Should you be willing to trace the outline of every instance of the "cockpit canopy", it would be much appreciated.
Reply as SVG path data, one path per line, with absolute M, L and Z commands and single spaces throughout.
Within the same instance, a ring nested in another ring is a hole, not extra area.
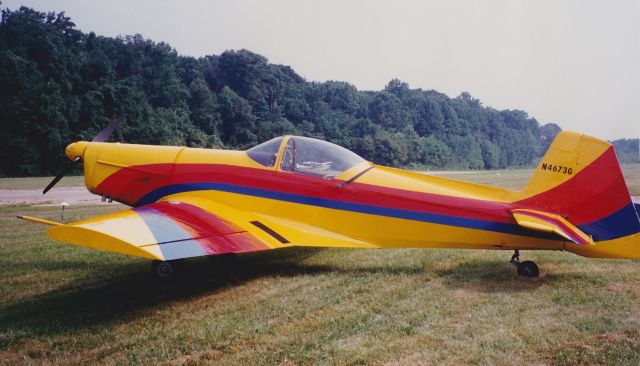
M 266 167 L 273 167 L 276 162 L 279 149 L 284 138 L 282 135 L 281 137 L 277 137 L 258 145 L 246 151 L 249 157 L 258 163 Z
M 343 172 L 366 161 L 356 154 L 340 146 L 324 141 L 307 137 L 293 136 L 278 137 L 247 150 L 248 156 L 258 163 L 266 167 L 273 167 L 276 163 L 281 144 L 286 143 L 281 153 L 280 170 L 327 178 L 333 178 Z

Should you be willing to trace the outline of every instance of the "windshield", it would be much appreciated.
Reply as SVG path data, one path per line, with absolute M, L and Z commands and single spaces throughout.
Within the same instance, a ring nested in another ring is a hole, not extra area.
M 274 167 L 276 160 L 278 151 L 281 143 L 284 137 L 277 137 L 254 147 L 250 149 L 246 152 L 249 157 L 258 163 L 266 167 Z
M 282 160 L 281 169 L 294 172 L 326 178 L 333 178 L 339 174 L 356 165 L 365 161 L 365 160 L 356 154 L 342 147 L 325 141 L 304 137 L 299 137 L 290 137 L 287 143 Z

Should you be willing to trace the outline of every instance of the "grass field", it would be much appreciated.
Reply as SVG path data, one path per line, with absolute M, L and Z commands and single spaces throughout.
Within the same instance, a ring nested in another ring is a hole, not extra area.
M 185 261 L 181 276 L 169 284 L 158 284 L 148 275 L 149 261 L 54 243 L 44 235 L 45 227 L 15 219 L 15 214 L 26 213 L 50 219 L 60 219 L 57 207 L 1 206 L 0 217 L 0 364 L 161 364 L 280 365 L 441 364 L 640 365 L 640 261 L 591 260 L 562 252 L 522 252 L 522 258 L 534 260 L 541 266 L 541 278 L 519 279 L 508 262 L 511 252 L 458 250 L 389 250 L 297 249 L 242 255 L 229 271 L 216 270 L 206 258 Z M 441 173 L 456 178 L 513 187 L 529 178 L 526 171 Z M 69 206 L 65 218 L 73 220 L 124 208 L 118 205 L 95 207 Z M 639 195 L 640 168 L 625 166 L 625 175 L 634 195 Z M 21 181 L 0 182 L 1 187 L 23 188 Z
M 509 189 L 518 189 L 524 187 L 532 176 L 534 169 L 519 169 L 515 170 L 495 170 L 489 171 L 435 172 L 434 175 L 455 179 L 472 181 L 472 182 L 497 186 Z M 630 192 L 634 196 L 640 196 L 640 164 L 628 164 L 621 167 Z
M 510 189 L 517 189 L 525 186 L 533 173 L 534 169 L 514 169 L 510 170 L 472 171 L 457 171 L 427 172 L 426 173 L 454 179 L 465 180 L 483 184 L 488 184 Z M 29 178 L 0 178 L 0 190 L 5 189 L 43 189 L 54 177 L 31 177 Z M 640 164 L 631 164 L 622 166 L 622 168 L 627 184 L 632 195 L 636 196 L 640 195 Z M 77 187 L 84 186 L 84 178 L 81 176 L 64 176 L 61 181 L 57 183 L 56 187 Z

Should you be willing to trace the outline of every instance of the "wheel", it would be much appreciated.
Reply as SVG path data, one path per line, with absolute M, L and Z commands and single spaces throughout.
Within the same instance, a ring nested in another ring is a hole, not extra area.
M 517 272 L 519 276 L 530 278 L 534 278 L 539 276 L 539 269 L 535 262 L 531 261 L 526 261 L 519 263 L 519 264 L 517 268 Z
M 163 280 L 168 280 L 173 277 L 174 271 L 174 264 L 168 261 L 154 261 L 152 264 L 152 272 L 158 279 Z

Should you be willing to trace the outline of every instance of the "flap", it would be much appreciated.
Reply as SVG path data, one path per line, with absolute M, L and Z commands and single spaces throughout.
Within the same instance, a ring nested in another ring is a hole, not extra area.
M 275 247 L 284 245 L 289 246 L 330 247 L 371 248 L 377 248 L 377 246 L 338 233 L 305 223 L 264 214 L 242 211 L 209 199 L 203 198 L 197 193 L 182 193 L 165 198 L 169 201 L 176 199 L 200 207 L 209 212 L 215 212 L 226 220 L 239 226 L 258 237 L 270 243 Z
M 554 233 L 565 239 L 581 245 L 584 244 L 593 244 L 593 239 L 561 216 L 540 211 L 525 209 L 515 209 L 510 212 L 512 212 L 513 216 L 519 225 L 528 229 L 545 232 Z
M 266 215 L 259 215 L 264 222 L 291 241 L 293 245 L 297 246 L 312 247 L 339 248 L 379 248 L 379 246 L 343 235 L 335 232 L 299 222 Z

